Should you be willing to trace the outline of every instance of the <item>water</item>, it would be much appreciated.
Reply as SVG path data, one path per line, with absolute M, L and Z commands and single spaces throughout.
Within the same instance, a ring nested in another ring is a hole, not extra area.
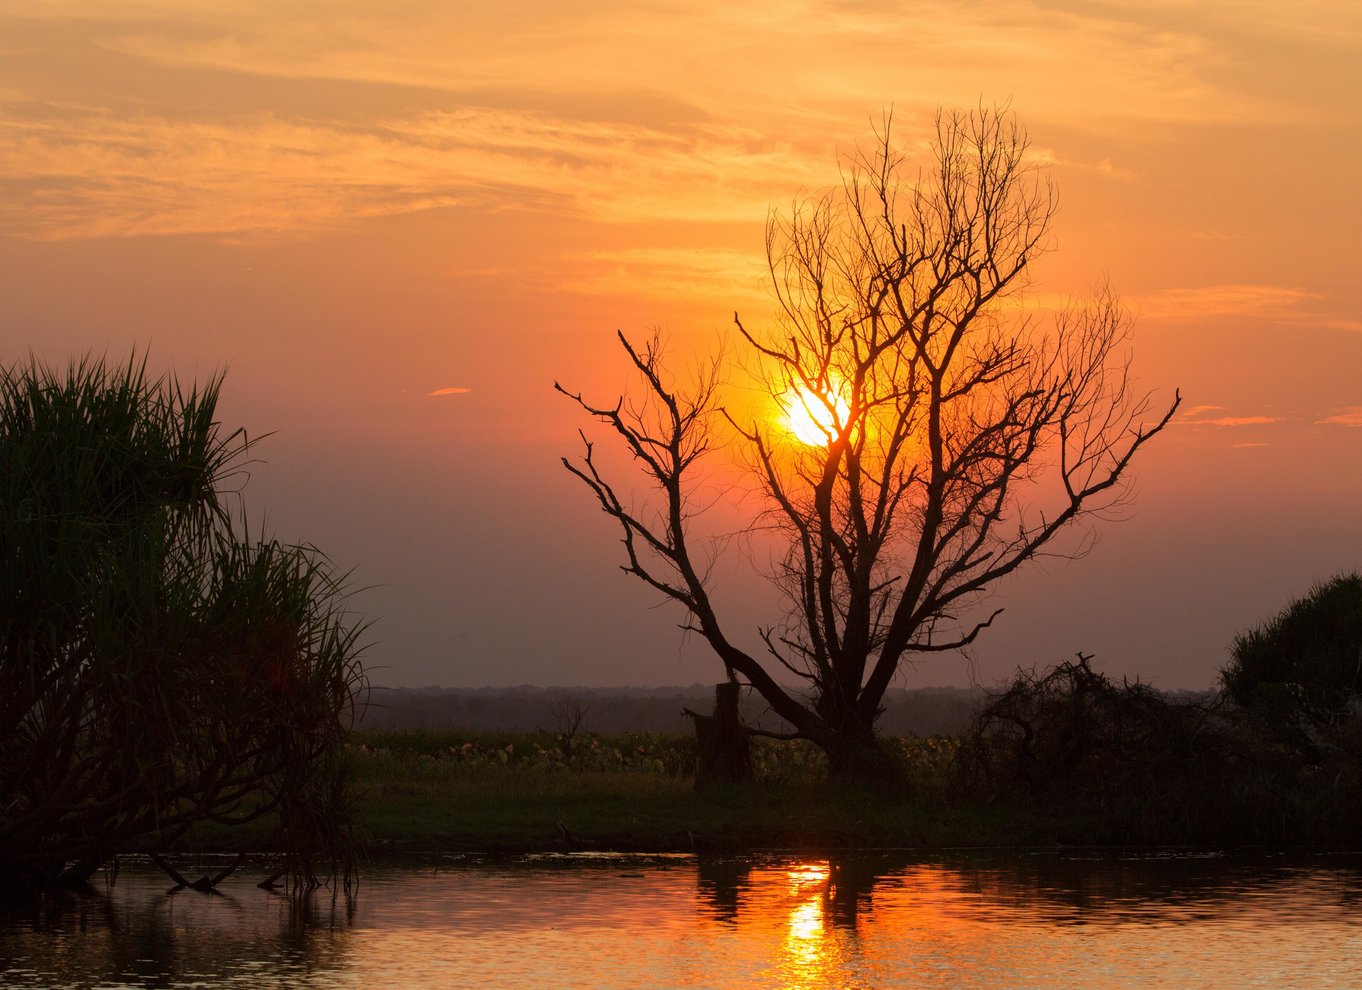
M 243 987 L 386 988 L 463 987 L 501 990 L 719 988 L 1121 988 L 1355 988 L 1362 985 L 1362 857 L 1080 856 L 1051 853 L 914 859 L 886 856 L 824 858 L 540 857 L 508 861 L 455 860 L 370 869 L 355 900 L 323 893 L 301 902 L 259 891 L 245 878 L 231 878 L 218 896 L 186 891 L 168 895 L 166 878 L 144 866 L 126 865 L 113 885 L 102 878 L 93 893 L 37 896 L 0 909 L 0 985 L 8 988 Z

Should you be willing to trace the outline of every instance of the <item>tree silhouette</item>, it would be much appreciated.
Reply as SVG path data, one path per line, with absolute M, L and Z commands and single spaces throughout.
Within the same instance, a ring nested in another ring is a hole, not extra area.
M 1234 637 L 1230 661 L 1221 671 L 1221 681 L 1232 701 L 1255 714 L 1273 733 L 1307 752 L 1338 744 L 1331 738 L 1357 724 L 1362 693 L 1362 575 L 1354 571 L 1317 584 L 1302 598 L 1295 600 L 1269 621 Z
M 641 380 L 642 394 L 601 406 L 556 385 L 621 440 L 648 478 L 657 501 L 636 510 L 604 475 L 586 434 L 581 458 L 563 461 L 619 524 L 629 572 L 687 609 L 686 627 L 708 640 L 730 676 L 750 684 L 802 736 L 824 748 L 836 777 L 893 774 L 873 731 L 884 695 L 900 665 L 918 653 L 966 648 L 997 615 L 967 620 L 967 611 L 992 584 L 1044 553 L 1076 556 L 1087 546 L 1054 542 L 1079 520 L 1120 503 L 1134 454 L 1168 423 L 1180 399 L 1151 414 L 1150 398 L 1134 394 L 1123 346 L 1130 319 L 1108 287 L 1046 321 L 1020 304 L 1033 262 L 1046 252 L 1057 202 L 1052 185 L 1028 154 L 1027 137 L 1010 110 L 938 114 L 929 162 L 917 170 L 893 145 L 887 116 L 872 153 L 850 160 L 842 186 L 769 219 L 766 240 L 769 275 L 781 316 L 769 330 L 752 331 L 735 315 L 736 332 L 753 378 L 785 411 L 784 418 L 735 412 L 719 401 L 724 369 L 716 359 L 687 390 L 671 382 L 657 336 L 640 347 L 618 336 Z M 785 553 L 771 577 L 783 591 L 787 614 L 760 631 L 766 652 L 756 656 L 735 644 L 719 614 L 695 533 L 701 460 L 737 446 L 763 500 L 751 523 L 781 533 Z

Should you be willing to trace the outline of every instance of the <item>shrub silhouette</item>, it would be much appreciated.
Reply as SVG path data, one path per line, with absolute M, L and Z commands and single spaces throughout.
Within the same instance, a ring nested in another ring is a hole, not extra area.
M 149 379 L 144 362 L 115 369 L 87 359 L 58 374 L 33 360 L 0 373 L 0 879 L 79 882 L 120 852 L 158 852 L 199 822 L 242 823 L 277 811 L 280 825 L 272 844 L 288 853 L 286 869 L 298 883 L 316 884 L 319 870 L 348 866 L 349 843 L 340 757 L 345 729 L 365 677 L 357 659 L 359 626 L 346 620 L 337 579 L 315 551 L 248 538 L 224 489 L 250 446 L 242 430 L 224 434 L 215 419 L 220 377 L 185 391 L 172 378 Z
M 1234 638 L 1231 661 L 1222 671 L 1222 682 L 1229 697 L 1255 715 L 1282 738 L 1309 752 L 1329 742 L 1325 737 L 1358 719 L 1357 703 L 1362 694 L 1362 575 L 1353 573 L 1316 585 L 1305 597 L 1295 601 L 1268 622 Z
M 967 758 L 1000 789 L 1022 788 L 1036 796 L 1079 789 L 1099 796 L 1126 788 L 1135 777 L 1165 776 L 1188 759 L 1196 733 L 1204 724 L 1208 712 L 1199 706 L 1171 702 L 1142 682 L 1116 684 L 1090 667 L 1091 658 L 1079 653 L 1075 660 L 1063 662 L 1042 672 L 1020 670 L 1010 685 L 981 708 L 968 735 Z
M 1019 671 L 1012 683 L 981 708 L 963 741 L 956 762 L 957 781 L 966 791 L 1028 803 L 1054 817 L 1059 839 L 1070 842 L 1150 842 L 1329 841 L 1347 834 L 1349 813 L 1341 799 L 1354 792 L 1343 779 L 1302 774 L 1299 758 L 1289 749 L 1275 745 L 1220 698 L 1172 699 L 1142 683 L 1115 682 L 1091 668 L 1089 656 L 1040 671 Z

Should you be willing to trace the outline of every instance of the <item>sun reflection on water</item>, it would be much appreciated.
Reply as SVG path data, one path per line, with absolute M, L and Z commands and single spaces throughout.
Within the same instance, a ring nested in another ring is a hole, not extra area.
M 892 986 L 945 990 L 1100 986 L 1105 990 L 1135 990 L 1188 985 L 1227 987 L 1351 986 L 1362 963 L 1362 866 L 1295 867 L 1191 861 L 1079 861 L 1053 856 L 952 864 L 833 855 L 823 860 L 683 857 L 647 860 L 563 858 L 549 862 L 491 862 L 435 871 L 396 868 L 368 876 L 356 904 L 317 903 L 306 918 L 284 911 L 285 903 L 244 887 L 215 898 L 166 894 L 162 876 L 130 869 L 100 895 L 52 903 L 40 914 L 0 919 L 0 985 L 59 987 L 203 986 L 364 990 L 374 987 L 483 986 L 507 990 L 635 990 L 660 986 L 685 990 L 880 990 Z
M 790 870 L 788 874 L 790 889 L 797 901 L 789 912 L 786 926 L 787 932 L 784 942 L 787 969 L 803 975 L 814 976 L 821 968 L 820 963 L 824 953 L 824 907 L 830 870 L 824 865 L 804 864 Z

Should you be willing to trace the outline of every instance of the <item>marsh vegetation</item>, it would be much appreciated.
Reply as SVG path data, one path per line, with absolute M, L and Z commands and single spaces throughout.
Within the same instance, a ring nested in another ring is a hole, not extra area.
M 830 778 L 826 752 L 806 739 L 752 738 L 753 782 L 728 788 L 694 788 L 698 757 L 695 738 L 677 734 L 602 734 L 579 731 L 569 747 L 562 733 L 463 732 L 452 729 L 372 731 L 355 735 L 349 750 L 361 798 L 379 844 L 468 849 L 572 849 L 707 850 L 988 845 L 1355 844 L 1362 808 L 1362 707 L 1354 675 L 1362 658 L 1362 578 L 1346 574 L 1322 584 L 1234 643 L 1222 693 L 1165 695 L 1138 681 L 1114 680 L 1095 670 L 1086 655 L 1040 670 L 1025 670 L 981 700 L 972 720 L 958 734 L 881 737 L 881 746 L 895 763 L 899 786 L 891 789 Z M 1246 667 L 1264 687 L 1248 695 Z M 1274 648 L 1291 662 L 1262 660 Z

